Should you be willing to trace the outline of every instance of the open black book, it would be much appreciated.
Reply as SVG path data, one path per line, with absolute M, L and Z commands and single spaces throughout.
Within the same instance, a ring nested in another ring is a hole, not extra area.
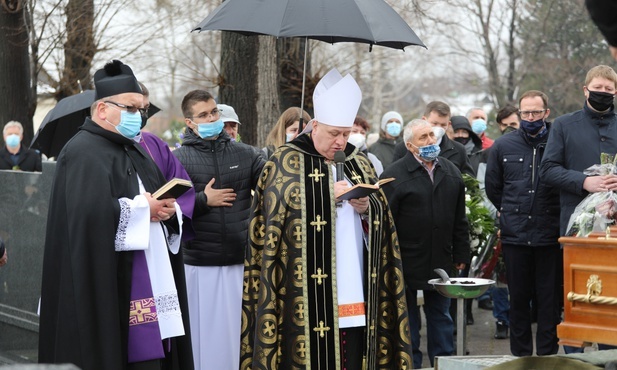
M 367 196 L 376 191 L 383 185 L 396 179 L 394 178 L 386 178 L 378 181 L 374 184 L 365 184 L 363 183 L 354 185 L 346 190 L 338 196 L 337 200 L 346 200 L 362 198 Z
M 174 198 L 176 199 L 194 186 L 191 181 L 179 178 L 173 178 L 154 193 L 152 194 L 153 198 L 158 199 L 163 199 Z

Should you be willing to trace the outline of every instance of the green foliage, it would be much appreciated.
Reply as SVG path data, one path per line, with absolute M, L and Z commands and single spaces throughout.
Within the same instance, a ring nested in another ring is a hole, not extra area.
M 184 135 L 184 131 L 187 126 L 183 121 L 172 120 L 169 125 L 168 131 L 163 135 L 163 139 L 167 142 L 170 147 L 179 147 L 182 143 Z
M 467 174 L 463 174 L 463 179 L 465 184 L 466 192 L 465 200 L 466 206 L 466 214 L 469 225 L 469 234 L 472 253 L 477 251 L 478 247 L 487 243 L 490 237 L 495 231 L 495 224 L 490 212 L 484 205 L 484 198 L 477 179 Z

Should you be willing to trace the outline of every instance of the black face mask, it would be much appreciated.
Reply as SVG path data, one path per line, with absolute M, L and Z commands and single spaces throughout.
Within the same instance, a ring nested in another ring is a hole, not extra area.
M 509 127 L 506 127 L 502 133 L 502 135 L 504 135 L 517 130 L 517 128 L 512 126 L 507 126 Z
M 471 139 L 471 137 L 455 137 L 454 140 L 464 145 L 466 145 Z
M 142 129 L 146 126 L 148 118 L 146 115 L 142 115 L 141 120 L 142 120 L 141 125 L 141 129 Z
M 597 111 L 602 112 L 606 111 L 612 107 L 614 102 L 614 95 L 609 93 L 604 92 L 594 91 L 589 90 L 589 95 L 588 102 L 592 108 Z

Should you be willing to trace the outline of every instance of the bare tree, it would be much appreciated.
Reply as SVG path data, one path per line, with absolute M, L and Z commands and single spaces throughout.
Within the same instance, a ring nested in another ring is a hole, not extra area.
M 24 144 L 29 144 L 33 136 L 32 118 L 36 105 L 36 96 L 33 91 L 30 79 L 30 71 L 28 34 L 26 24 L 28 17 L 27 11 L 22 0 L 0 0 L 0 29 L 3 35 L 0 39 L 0 122 L 2 126 L 10 120 L 20 121 L 24 127 Z

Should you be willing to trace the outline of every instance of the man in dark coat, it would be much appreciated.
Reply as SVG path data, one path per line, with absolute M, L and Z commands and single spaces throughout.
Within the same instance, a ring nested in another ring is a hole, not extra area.
M 96 100 L 92 107 L 92 118 L 87 118 L 80 130 L 66 145 L 59 155 L 51 193 L 43 263 L 40 310 L 39 363 L 72 363 L 85 370 L 180 369 L 193 369 L 183 265 L 179 239 L 181 211 L 174 199 L 157 200 L 150 195 L 167 182 L 148 153 L 134 141 L 142 123 L 143 95 L 131 68 L 116 60 L 95 73 Z
M 10 170 L 31 171 L 42 172 L 42 166 L 41 155 L 36 151 L 23 146 L 22 144 L 23 136 L 23 126 L 18 121 L 10 121 L 3 127 L 3 135 L 5 146 L 0 149 L 0 170 Z
M 539 169 L 549 134 L 550 124 L 545 121 L 550 114 L 547 95 L 537 90 L 530 90 L 521 95 L 519 101 L 521 121 L 519 130 L 498 138 L 490 149 L 485 180 L 487 196 L 499 211 L 501 238 L 510 297 L 509 324 L 511 353 L 516 356 L 531 356 L 534 352 L 529 301 L 534 300 L 537 310 L 536 355 L 550 355 L 558 352 L 556 325 L 560 322 L 561 275 L 562 253 L 558 242 L 559 194 L 556 188 L 548 185 L 539 175 Z M 506 321 L 498 321 L 496 326 L 507 325 Z
M 465 187 L 460 171 L 449 160 L 437 156 L 439 152 L 432 126 L 424 120 L 414 120 L 405 127 L 404 137 L 409 153 L 394 163 L 382 173 L 381 178 L 394 177 L 396 180 L 382 187 L 390 205 L 399 238 L 404 269 L 404 277 L 407 288 L 406 296 L 408 304 L 412 339 L 414 368 L 422 368 L 422 353 L 419 348 L 420 343 L 419 328 L 419 314 L 416 297 L 418 289 L 424 291 L 424 310 L 427 321 L 428 356 L 433 367 L 434 356 L 448 356 L 454 352 L 453 335 L 453 321 L 449 313 L 450 299 L 442 296 L 427 283 L 430 279 L 439 277 L 433 270 L 439 268 L 449 271 L 454 267 L 459 270 L 464 269 L 470 260 L 470 249 L 468 223 L 465 213 Z
M 440 148 L 440 156 L 447 159 L 457 166 L 461 173 L 466 173 L 475 177 L 475 173 L 466 152 L 465 147 L 461 144 L 452 140 L 445 134 L 451 126 L 451 112 L 450 108 L 446 103 L 439 101 L 431 101 L 426 107 L 422 119 L 427 121 L 438 130 L 444 129 L 437 138 L 437 143 Z M 408 151 L 405 142 L 403 141 L 396 145 L 394 155 L 393 162 L 405 156 Z

